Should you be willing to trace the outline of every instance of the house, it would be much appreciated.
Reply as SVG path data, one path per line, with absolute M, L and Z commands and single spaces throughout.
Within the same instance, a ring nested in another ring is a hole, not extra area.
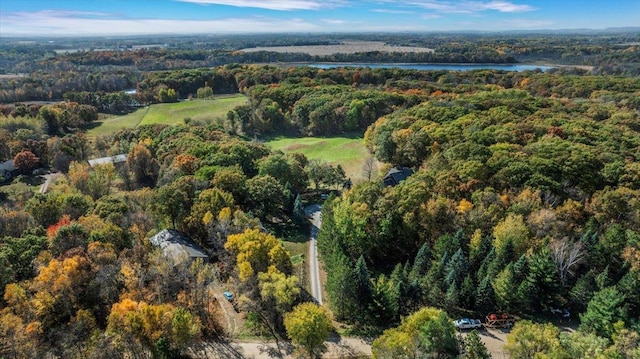
M 110 163 L 116 165 L 126 162 L 128 155 L 126 154 L 119 154 L 121 155 L 117 155 L 109 157 L 104 157 L 91 160 L 87 161 L 91 167 L 93 167 L 97 165 L 108 164 Z
M 411 168 L 407 167 L 396 166 L 388 171 L 384 178 L 383 177 L 383 182 L 385 186 L 396 186 L 401 182 L 405 180 L 410 176 L 414 174 L 414 172 Z
M 183 258 L 195 259 L 200 258 L 206 259 L 209 257 L 200 246 L 176 230 L 165 229 L 150 238 L 151 244 L 162 249 L 166 257 L 169 257 L 175 260 L 179 260 Z
M 10 180 L 13 176 L 16 170 L 13 160 L 9 160 L 4 162 L 0 163 L 0 175 L 4 181 L 6 181 Z

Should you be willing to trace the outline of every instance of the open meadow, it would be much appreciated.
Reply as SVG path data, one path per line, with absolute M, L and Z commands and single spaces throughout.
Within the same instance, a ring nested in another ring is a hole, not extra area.
M 132 128 L 140 125 L 153 124 L 164 124 L 173 125 L 183 123 L 185 118 L 190 118 L 195 121 L 208 121 L 222 116 L 226 116 L 227 112 L 238 106 L 246 103 L 247 99 L 243 94 L 219 96 L 212 99 L 196 99 L 172 103 L 168 103 L 156 104 L 142 108 L 127 115 L 111 117 L 98 122 L 98 125 L 88 130 L 88 136 L 105 135 L 111 134 L 122 128 Z
M 321 159 L 335 165 L 340 164 L 343 168 L 347 176 L 356 182 L 362 180 L 362 171 L 363 165 L 367 159 L 371 156 L 366 148 L 362 137 L 303 137 L 299 138 L 285 137 L 280 137 L 266 142 L 267 146 L 275 150 L 280 150 L 286 153 L 297 152 L 302 153 L 309 159 Z

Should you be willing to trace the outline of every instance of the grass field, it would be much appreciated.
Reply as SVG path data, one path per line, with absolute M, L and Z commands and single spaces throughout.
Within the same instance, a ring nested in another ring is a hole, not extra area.
M 212 120 L 221 116 L 225 116 L 228 111 L 247 102 L 247 98 L 243 95 L 222 96 L 209 100 L 195 100 L 173 103 L 157 104 L 142 108 L 132 113 L 122 116 L 115 116 L 98 122 L 98 126 L 90 129 L 86 132 L 89 136 L 104 135 L 111 134 L 122 128 L 131 128 L 139 125 L 152 124 L 166 124 L 171 125 L 183 123 L 185 118 L 190 118 L 197 121 L 203 121 Z
M 280 150 L 286 153 L 291 152 L 297 152 L 302 153 L 309 159 L 321 159 L 335 165 L 340 164 L 344 169 L 347 176 L 356 182 L 362 178 L 362 168 L 365 161 L 370 155 L 364 144 L 363 138 L 359 137 L 329 137 L 325 138 L 315 137 L 305 137 L 303 138 L 279 138 L 266 142 L 267 146 L 275 150 Z

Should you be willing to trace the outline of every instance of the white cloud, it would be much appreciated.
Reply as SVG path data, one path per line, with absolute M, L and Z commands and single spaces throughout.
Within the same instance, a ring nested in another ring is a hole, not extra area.
M 485 11 L 496 11 L 505 13 L 526 12 L 536 10 L 534 6 L 516 4 L 512 2 L 500 0 L 482 1 L 475 1 L 471 0 L 463 1 L 424 0 L 399 0 L 397 1 L 383 1 L 386 3 L 401 4 L 409 6 L 417 7 L 443 13 L 453 13 L 468 14 Z
M 416 11 L 403 10 L 383 9 L 372 9 L 371 12 L 383 13 L 392 14 L 414 14 L 415 12 Z
M 420 17 L 423 19 L 428 20 L 441 18 L 443 16 L 436 14 L 424 14 Z
M 344 2 L 343 1 L 327 0 L 323 1 L 313 0 L 176 0 L 176 1 L 208 5 L 224 5 L 238 7 L 259 8 L 263 9 L 283 11 L 300 10 L 319 10 L 324 8 L 336 6 Z
M 143 19 L 124 18 L 117 14 L 87 13 L 64 11 L 42 11 L 32 12 L 3 13 L 0 24 L 4 36 L 16 35 L 84 36 L 103 35 L 175 34 L 226 33 L 246 33 L 257 32 L 266 33 L 289 32 L 312 32 L 322 30 L 319 26 L 300 19 L 277 19 L 265 17 L 231 18 L 212 20 Z

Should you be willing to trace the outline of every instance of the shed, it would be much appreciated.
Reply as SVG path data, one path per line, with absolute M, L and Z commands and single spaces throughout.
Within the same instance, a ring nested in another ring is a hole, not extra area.
M 162 249 L 165 255 L 166 256 L 176 260 L 186 256 L 191 259 L 202 258 L 207 260 L 208 256 L 200 246 L 187 237 L 175 230 L 168 229 L 164 229 L 152 237 L 150 239 L 151 244 Z
M 396 166 L 388 171 L 383 180 L 385 186 L 396 186 L 401 182 L 405 180 L 410 176 L 414 174 L 414 172 L 411 168 L 407 167 Z

